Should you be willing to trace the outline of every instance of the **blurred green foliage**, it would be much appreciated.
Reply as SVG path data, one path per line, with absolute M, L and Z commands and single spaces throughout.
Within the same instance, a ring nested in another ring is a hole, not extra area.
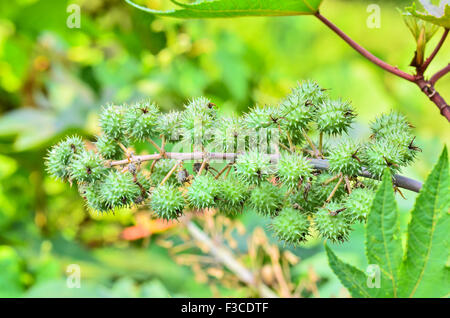
M 367 123 L 381 112 L 395 109 L 403 112 L 416 127 L 417 141 L 423 151 L 416 163 L 403 173 L 421 180 L 428 174 L 445 141 L 450 139 L 449 126 L 432 103 L 411 84 L 384 72 L 366 61 L 312 17 L 250 18 L 185 21 L 154 17 L 117 0 L 81 0 L 75 1 L 17 0 L 0 2 L 0 297 L 30 296 L 139 297 L 213 296 L 210 286 L 195 281 L 190 268 L 176 265 L 166 250 L 152 243 L 146 246 L 140 241 L 130 242 L 119 239 L 122 228 L 136 224 L 133 215 L 126 211 L 115 216 L 98 217 L 86 211 L 76 189 L 51 179 L 44 172 L 43 159 L 49 146 L 66 134 L 77 133 L 91 139 L 97 131 L 97 112 L 105 102 L 128 102 L 150 95 L 164 110 L 180 108 L 189 97 L 206 95 L 225 113 L 243 113 L 250 105 L 276 103 L 300 79 L 315 79 L 335 97 L 341 96 L 352 101 L 360 115 L 351 135 L 368 136 Z M 328 1 L 323 2 L 322 13 L 376 55 L 406 71 L 413 56 L 415 42 L 394 6 L 388 1 L 371 1 L 381 6 L 381 29 L 370 29 L 365 25 L 369 14 L 365 1 Z M 311 266 L 320 277 L 319 296 L 338 296 L 342 287 L 326 264 L 326 258 L 321 242 L 317 241 L 292 251 L 302 259 L 292 272 L 294 282 L 303 279 Z M 335 248 L 340 257 L 363 268 L 365 260 L 363 250 L 364 229 L 359 227 L 348 242 Z M 82 266 L 82 289 L 66 289 L 66 266 L 73 263 Z M 67 28 L 66 21 L 70 2 L 81 5 L 81 28 Z M 406 227 L 414 195 L 406 193 L 407 200 L 400 200 L 402 227 Z M 448 62 L 450 47 L 445 45 L 429 69 L 433 73 Z M 247 214 L 241 217 L 249 232 L 256 226 L 265 226 L 264 221 L 255 215 Z M 450 100 L 450 76 L 438 82 L 437 89 Z M 221 296 L 249 296 L 241 291 L 221 288 Z M 162 8 L 164 1 L 146 1 L 152 8 Z M 440 32 L 429 43 L 428 54 L 440 36 Z M 242 252 L 246 251 L 244 236 L 239 242 Z

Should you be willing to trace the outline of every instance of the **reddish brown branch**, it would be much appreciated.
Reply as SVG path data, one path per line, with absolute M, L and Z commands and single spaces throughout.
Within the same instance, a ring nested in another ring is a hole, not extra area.
M 449 29 L 445 29 L 443 34 L 440 40 L 435 48 L 431 54 L 425 62 L 424 62 L 420 68 L 420 69 L 422 73 L 425 72 L 425 71 L 431 62 L 437 54 L 441 48 L 446 39 L 449 32 Z
M 398 68 L 391 65 L 378 58 L 353 40 L 335 25 L 318 12 L 314 15 L 328 27 L 346 42 L 354 49 L 367 59 L 383 69 L 395 75 L 418 85 L 421 90 L 438 108 L 443 116 L 450 122 L 450 108 L 442 96 L 435 90 L 434 85 L 436 81 L 450 71 L 450 65 L 433 75 L 429 81 L 426 81 L 423 77 L 423 72 L 428 66 L 436 55 L 447 37 L 448 33 L 448 28 L 444 33 L 436 48 L 427 60 L 422 67 L 417 69 L 417 75 L 412 75 L 398 69 Z
M 448 64 L 448 65 L 439 71 L 437 72 L 430 78 L 429 82 L 433 87 L 437 81 L 446 74 L 450 72 L 450 64 Z
M 330 21 L 323 16 L 318 12 L 314 15 L 346 42 L 354 49 L 367 59 L 387 71 L 405 79 L 412 82 L 414 81 L 414 76 L 398 69 L 398 68 L 391 65 L 387 63 L 375 56 L 366 49 L 357 43 Z

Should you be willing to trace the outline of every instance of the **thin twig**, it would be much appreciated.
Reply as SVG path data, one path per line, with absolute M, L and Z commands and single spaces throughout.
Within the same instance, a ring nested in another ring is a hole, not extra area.
M 223 170 L 222 168 L 215 177 L 215 179 L 218 179 L 231 165 L 231 163 L 229 163 L 223 167 Z
M 329 196 L 326 200 L 327 203 L 330 202 L 337 190 L 341 183 L 342 183 L 343 179 L 342 173 L 341 172 L 340 177 L 337 183 L 333 189 Z
M 312 149 L 316 157 L 318 157 L 318 151 L 314 144 L 307 134 L 303 128 L 302 131 L 301 129 L 303 135 Z
M 191 221 L 187 221 L 186 224 L 187 229 L 193 238 L 200 242 L 208 247 L 209 252 L 227 268 L 232 272 L 243 282 L 252 288 L 256 289 L 263 298 L 276 298 L 278 297 L 271 289 L 261 282 L 258 282 L 252 272 L 246 268 L 234 258 L 232 252 L 223 245 L 220 245 L 215 242 L 195 224 Z
M 200 176 L 201 174 L 205 168 L 207 164 L 208 160 L 207 158 L 204 158 L 199 170 L 197 174 L 197 176 Z
M 323 132 L 320 132 L 319 139 L 319 152 L 320 156 L 323 156 Z
M 163 149 L 151 139 L 149 138 L 148 140 L 158 151 L 162 156 L 164 153 Z
M 350 182 L 348 176 L 344 176 L 344 179 L 346 186 L 348 194 L 352 194 L 350 193 L 352 192 Z
M 182 162 L 180 159 L 172 168 L 164 178 L 161 182 L 160 185 L 160 186 L 164 184 L 170 177 L 177 168 Z
M 448 73 L 450 72 L 450 64 L 448 64 L 448 65 L 439 71 L 437 72 L 430 78 L 429 83 L 434 86 L 437 81 L 442 77 Z

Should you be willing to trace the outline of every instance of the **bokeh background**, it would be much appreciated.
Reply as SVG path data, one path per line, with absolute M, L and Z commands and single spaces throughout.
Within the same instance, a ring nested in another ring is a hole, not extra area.
M 402 173 L 423 181 L 450 135 L 447 121 L 416 87 L 381 70 L 366 61 L 313 17 L 249 18 L 186 21 L 155 17 L 141 12 L 118 0 L 41 1 L 33 0 L 0 1 L 0 297 L 168 297 L 259 296 L 258 292 L 239 282 L 235 276 L 209 256 L 203 245 L 194 243 L 182 224 L 168 224 L 152 218 L 150 211 L 120 211 L 114 215 L 96 215 L 86 210 L 75 188 L 51 179 L 46 173 L 42 162 L 48 148 L 65 135 L 77 133 L 90 140 L 98 132 L 97 113 L 106 102 L 128 102 L 144 97 L 152 97 L 164 110 L 180 109 L 187 98 L 204 94 L 218 105 L 223 113 L 243 113 L 252 105 L 276 103 L 301 79 L 315 79 L 334 96 L 351 100 L 359 114 L 351 134 L 364 139 L 369 134 L 367 125 L 377 114 L 395 109 L 406 115 L 416 128 L 417 143 L 423 150 L 418 160 Z M 345 297 L 349 295 L 328 267 L 322 240 L 317 239 L 300 248 L 286 247 L 274 240 L 266 225 L 268 221 L 250 212 L 230 221 L 210 214 L 196 221 L 207 234 L 221 236 L 236 258 L 280 294 L 307 297 Z M 369 1 L 381 6 L 381 28 L 372 30 L 366 26 L 368 1 L 338 1 L 324 0 L 322 13 L 376 55 L 403 70 L 412 70 L 409 66 L 416 45 L 395 6 L 389 1 Z M 340 257 L 365 269 L 364 230 L 358 226 L 348 242 L 333 247 Z M 71 29 L 66 26 L 67 7 L 71 2 L 81 6 L 81 29 Z M 78 264 L 81 269 L 81 288 L 67 288 L 68 264 Z M 415 195 L 405 191 L 406 200 L 398 199 L 401 211 L 402 227 L 406 226 Z M 450 48 L 447 42 L 430 68 L 431 73 L 449 62 Z M 450 100 L 450 76 L 440 81 L 437 87 L 446 98 Z M 165 0 L 140 1 L 156 9 L 165 6 Z M 440 30 L 429 44 L 428 53 L 440 36 Z M 284 284 L 275 274 L 282 269 Z

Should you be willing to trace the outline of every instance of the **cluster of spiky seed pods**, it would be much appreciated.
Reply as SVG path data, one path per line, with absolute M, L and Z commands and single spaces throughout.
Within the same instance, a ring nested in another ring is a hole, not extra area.
M 271 228 L 279 239 L 294 245 L 304 242 L 314 232 L 333 242 L 341 242 L 347 239 L 354 223 L 364 222 L 369 211 L 377 184 L 375 180 L 359 177 L 364 168 L 376 179 L 388 168 L 394 173 L 412 162 L 419 148 L 414 145 L 412 127 L 402 115 L 394 112 L 379 116 L 371 125 L 372 136 L 364 143 L 350 139 L 347 134 L 356 115 L 351 103 L 339 99 L 334 100 L 315 82 L 307 81 L 300 84 L 278 105 L 253 108 L 242 117 L 228 117 L 220 116 L 218 107 L 206 98 L 196 98 L 187 103 L 184 110 L 161 113 L 156 105 L 148 100 L 129 105 L 106 105 L 100 115 L 101 134 L 89 150 L 79 137 L 69 137 L 51 148 L 46 159 L 47 171 L 56 178 L 78 184 L 79 191 L 89 208 L 102 212 L 113 211 L 118 208 L 143 205 L 152 210 L 159 218 L 176 219 L 190 210 L 214 209 L 228 215 L 235 215 L 244 211 L 252 211 L 271 218 Z M 150 142 L 158 152 L 148 155 L 134 154 L 133 144 Z M 188 151 L 174 153 L 166 152 L 167 144 L 183 144 Z M 322 170 L 311 163 L 311 158 L 328 160 L 329 170 Z M 158 146 L 156 138 L 162 140 Z

